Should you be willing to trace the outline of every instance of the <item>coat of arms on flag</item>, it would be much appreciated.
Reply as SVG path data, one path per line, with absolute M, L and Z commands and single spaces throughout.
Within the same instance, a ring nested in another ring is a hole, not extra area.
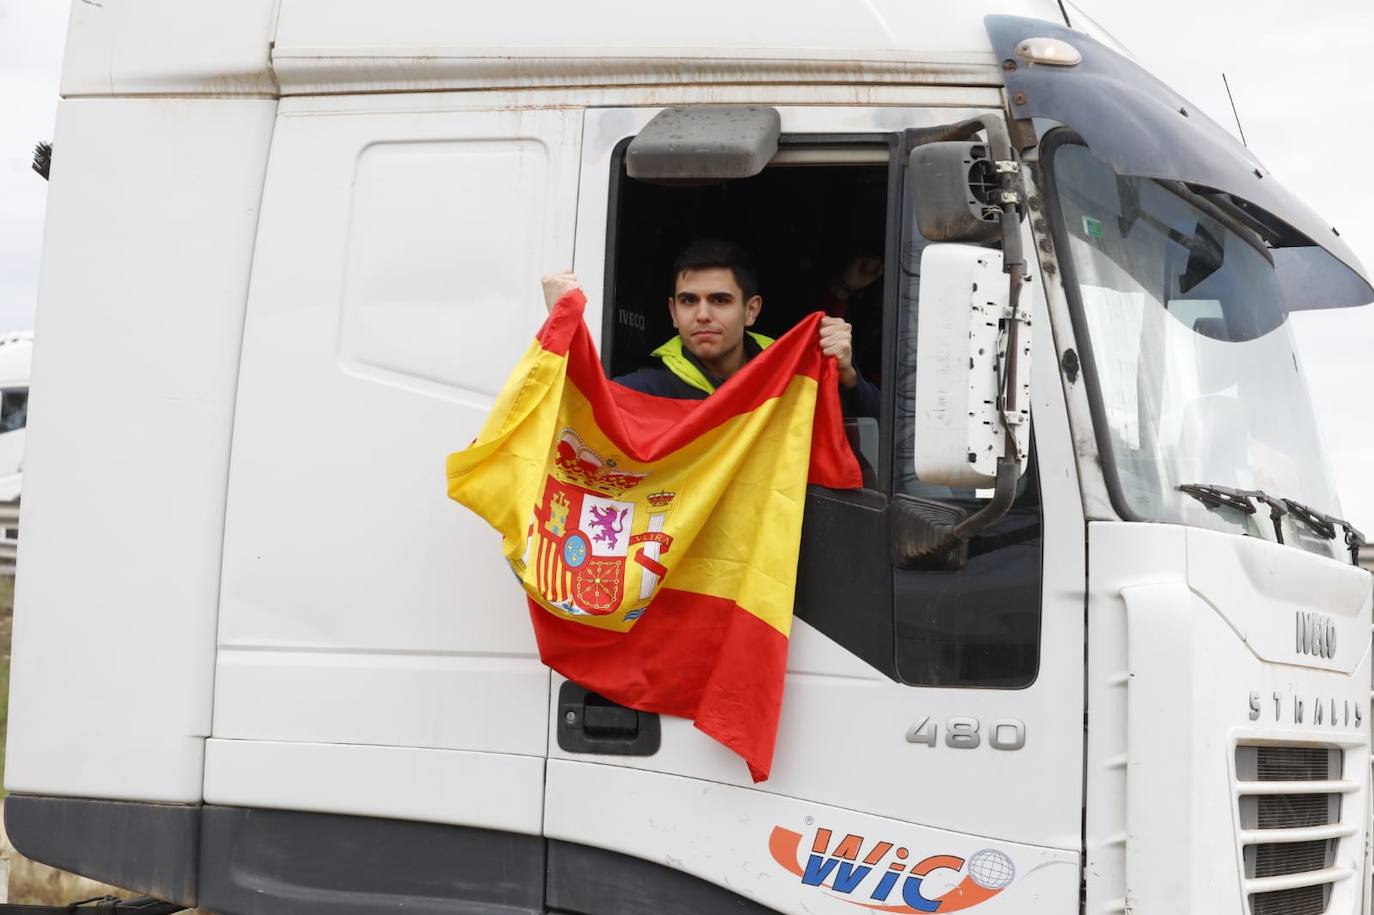
M 550 473 L 534 510 L 525 553 L 516 569 L 524 580 L 533 579 L 533 596 L 552 611 L 572 616 L 610 617 L 609 625 L 628 625 L 641 616 L 667 568 L 659 561 L 672 542 L 672 536 L 663 532 L 664 519 L 674 494 L 658 492 L 637 495 L 645 502 L 639 506 L 633 497 L 649 474 L 618 469 L 615 459 L 607 460 L 588 447 L 574 429 L 563 429 L 555 445 Z M 639 579 L 639 587 L 627 587 L 626 577 L 633 571 Z M 634 533 L 637 518 L 645 519 L 642 532 Z
M 526 592 L 542 661 L 573 681 L 625 706 L 693 719 L 698 728 L 743 756 L 756 781 L 768 777 L 784 679 L 805 490 L 808 482 L 839 489 L 861 486 L 859 469 L 843 435 L 833 359 L 823 357 L 816 342 L 820 313 L 813 315 L 765 350 L 704 401 L 675 400 L 643 394 L 607 381 L 581 314 L 586 301 L 578 289 L 559 300 L 536 340 L 515 370 L 473 444 L 448 458 L 448 494 L 482 516 L 502 535 L 503 552 Z

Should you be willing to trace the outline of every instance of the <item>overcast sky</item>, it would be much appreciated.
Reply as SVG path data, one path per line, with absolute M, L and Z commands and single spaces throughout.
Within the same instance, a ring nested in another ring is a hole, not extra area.
M 0 332 L 32 328 L 46 184 L 30 168 L 33 143 L 51 138 L 57 100 L 58 82 L 68 5 L 64 0 L 0 0 Z
M 1366 174 L 1374 147 L 1374 78 L 1374 1 L 1362 0 L 1208 2 L 1204 0 L 1083 0 L 1078 4 L 1133 51 L 1138 60 L 1223 125 L 1236 130 L 1220 74 L 1228 75 L 1249 145 L 1271 172 L 1337 226 L 1366 267 L 1374 271 L 1374 184 Z M 0 0 L 0 331 L 32 327 L 46 184 L 29 169 L 33 142 L 51 137 L 68 4 L 62 0 Z M 1296 315 L 1293 323 L 1346 516 L 1374 536 L 1374 305 L 1358 309 Z

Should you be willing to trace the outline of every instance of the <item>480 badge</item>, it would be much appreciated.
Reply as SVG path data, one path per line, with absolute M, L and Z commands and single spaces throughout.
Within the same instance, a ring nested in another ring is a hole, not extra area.
M 944 743 L 947 747 L 958 749 L 976 749 L 984 742 L 984 732 L 980 719 L 964 716 L 949 717 L 945 723 Z M 992 721 L 986 732 L 988 745 L 997 750 L 1014 751 L 1024 749 L 1026 738 L 1026 726 L 1020 719 L 1005 718 Z M 906 733 L 906 742 L 914 744 L 923 744 L 933 748 L 939 744 L 939 726 L 931 716 L 927 715 L 919 719 Z

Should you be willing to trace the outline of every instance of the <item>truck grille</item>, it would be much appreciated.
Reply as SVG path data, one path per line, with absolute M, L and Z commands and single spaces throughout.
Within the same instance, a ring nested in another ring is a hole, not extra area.
M 1331 777 L 1331 751 L 1323 747 L 1283 747 L 1264 746 L 1244 749 L 1255 751 L 1258 780 L 1264 781 L 1282 781 L 1325 780 Z
M 1251 896 L 1251 915 L 1323 915 L 1326 909 L 1330 887 L 1310 886 L 1259 894 Z
M 1328 864 L 1328 853 L 1333 843 L 1329 840 L 1261 845 L 1255 846 L 1255 863 L 1253 876 L 1262 877 L 1292 874 L 1324 869 Z
M 1339 841 L 1357 830 L 1341 823 L 1343 794 L 1356 789 L 1358 784 L 1343 782 L 1343 751 L 1319 746 L 1241 746 L 1236 749 L 1237 788 L 1247 895 L 1251 915 L 1325 915 L 1335 880 L 1343 876 L 1335 866 Z
M 1330 794 L 1307 794 L 1303 795 L 1264 795 L 1257 798 L 1258 829 L 1300 828 L 1327 825 L 1330 821 Z

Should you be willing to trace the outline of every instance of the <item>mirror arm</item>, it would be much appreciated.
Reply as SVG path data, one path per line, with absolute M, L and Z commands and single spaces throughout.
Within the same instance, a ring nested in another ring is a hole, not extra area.
M 920 517 L 918 527 L 925 528 L 926 534 L 904 550 L 898 566 L 908 565 L 918 557 L 946 553 L 965 544 L 974 536 L 1005 516 L 1014 502 L 1022 461 L 1009 417 L 1017 411 L 1017 366 L 1019 351 L 1019 301 L 1026 274 L 1026 265 L 1020 228 L 1022 196 L 1019 163 L 1015 156 L 1005 122 L 998 115 L 988 114 L 950 128 L 953 134 L 972 133 L 980 127 L 986 132 L 1000 182 L 998 205 L 1001 209 L 1000 226 L 1004 272 L 1008 274 L 1010 311 L 1007 338 L 1007 348 L 1000 381 L 999 412 L 1004 432 L 1005 452 L 998 462 L 993 495 L 989 502 L 973 514 L 956 524 L 947 526 L 929 517 Z
M 999 460 L 993 496 L 985 506 L 952 529 L 950 533 L 951 541 L 966 542 L 979 532 L 1002 518 L 1013 504 L 1020 475 L 1020 461 L 1010 461 L 1004 458 Z
M 1005 515 L 1014 501 L 1022 461 L 1009 417 L 1017 411 L 1017 365 L 1019 353 L 1019 300 L 1026 272 L 1020 225 L 1021 190 L 1019 164 L 1015 157 L 1006 124 L 998 115 L 988 114 L 976 119 L 986 132 L 1001 183 L 999 204 L 1002 211 L 1000 221 L 1004 272 L 1008 274 L 1010 311 L 1008 327 L 1006 356 L 1003 360 L 999 412 L 1004 430 L 1005 452 L 998 464 L 993 497 L 985 506 L 950 531 L 951 539 L 964 542 Z
M 892 502 L 893 543 L 892 553 L 894 564 L 901 569 L 923 568 L 950 571 L 962 568 L 967 562 L 966 544 L 976 534 L 1003 517 L 1013 504 L 1020 472 L 1019 463 L 999 458 L 993 497 L 975 513 L 954 523 L 963 510 L 946 503 L 900 495 Z

